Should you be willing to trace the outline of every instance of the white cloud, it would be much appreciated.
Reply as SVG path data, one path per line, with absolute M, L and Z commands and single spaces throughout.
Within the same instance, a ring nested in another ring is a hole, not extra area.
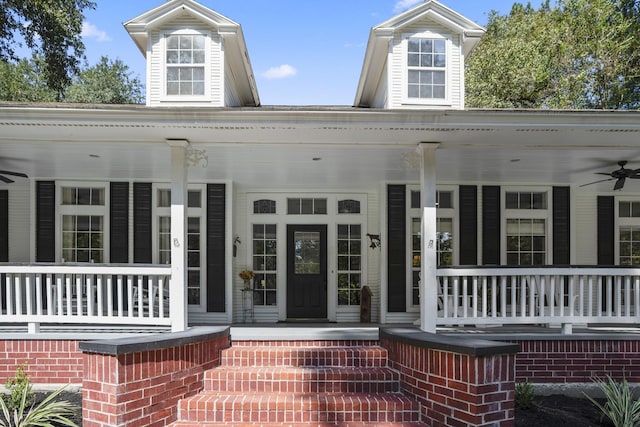
M 415 5 L 423 1 L 424 0 L 400 0 L 395 3 L 394 11 L 395 13 L 400 12 L 406 10 Z
M 99 42 L 107 42 L 112 40 L 105 31 L 100 30 L 94 25 L 88 22 L 83 22 L 81 36 L 83 37 L 96 39 Z
M 262 74 L 265 78 L 270 79 L 279 79 L 288 77 L 293 76 L 297 74 L 297 70 L 293 67 L 287 64 L 284 64 L 279 66 L 270 68 Z

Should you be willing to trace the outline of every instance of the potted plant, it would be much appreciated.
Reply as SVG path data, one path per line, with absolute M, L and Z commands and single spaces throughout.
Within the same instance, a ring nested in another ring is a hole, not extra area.
M 252 270 L 246 269 L 243 270 L 239 272 L 239 276 L 243 281 L 245 290 L 246 289 L 250 289 L 251 287 L 251 280 L 254 278 L 255 274 Z

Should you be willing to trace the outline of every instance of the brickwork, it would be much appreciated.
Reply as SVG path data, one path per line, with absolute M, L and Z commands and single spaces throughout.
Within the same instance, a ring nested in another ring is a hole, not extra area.
M 83 383 L 83 427 L 153 426 L 165 426 L 176 420 L 177 402 L 181 399 L 192 396 L 202 390 L 204 372 L 218 365 L 220 358 L 220 351 L 230 345 L 229 335 L 218 337 L 205 341 L 152 350 L 142 350 L 131 353 L 114 355 L 90 353 L 84 355 L 85 376 Z
M 53 384 L 57 385 L 68 384 L 81 384 L 83 375 L 83 354 L 78 348 L 78 342 L 73 340 L 0 340 L 0 383 L 4 384 L 9 379 L 14 377 L 17 368 L 23 364 L 26 368 L 25 372 L 30 376 L 32 384 Z
M 590 383 L 595 376 L 603 377 L 608 375 L 618 379 L 626 378 L 629 382 L 636 383 L 640 382 L 640 340 L 592 340 L 571 338 L 564 340 L 550 340 L 512 341 L 520 345 L 520 351 L 516 357 L 516 382 L 528 381 L 534 383 Z
M 421 403 L 422 420 L 433 427 L 458 426 L 495 426 L 506 427 L 514 425 L 515 367 L 513 354 L 483 356 L 476 356 L 422 347 L 392 339 L 382 338 L 381 345 L 389 350 L 389 365 L 400 372 L 401 389 L 408 396 L 416 399 Z
M 180 401 L 179 420 L 174 426 L 186 427 L 213 426 L 313 426 L 344 426 L 427 427 L 420 421 L 419 403 L 399 392 L 399 374 L 387 366 L 387 351 L 376 342 L 348 341 L 295 341 L 275 345 L 271 342 L 234 342 L 233 346 L 223 351 L 221 365 L 205 374 L 204 389 L 199 395 Z

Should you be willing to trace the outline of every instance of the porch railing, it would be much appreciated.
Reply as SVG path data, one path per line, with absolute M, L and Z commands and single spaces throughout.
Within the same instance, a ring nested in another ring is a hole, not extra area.
M 438 325 L 467 325 L 551 324 L 562 325 L 565 332 L 571 333 L 572 324 L 623 324 L 640 322 L 640 268 L 617 268 L 584 267 L 506 268 L 501 267 L 457 268 L 438 268 Z
M 26 323 L 30 332 L 37 332 L 40 324 L 81 324 L 167 326 L 171 324 L 168 301 L 171 270 L 170 266 L 133 265 L 38 265 L 0 265 L 0 323 Z

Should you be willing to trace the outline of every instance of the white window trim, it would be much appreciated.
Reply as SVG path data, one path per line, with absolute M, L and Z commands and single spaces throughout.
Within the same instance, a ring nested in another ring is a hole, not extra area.
M 422 212 L 420 208 L 411 208 L 411 191 L 421 191 L 420 185 L 406 185 L 407 194 L 406 199 L 406 222 L 407 226 L 406 235 L 407 272 L 406 285 L 406 302 L 407 312 L 419 312 L 421 306 L 413 304 L 413 290 L 412 273 L 413 269 L 412 260 L 412 235 L 411 224 L 412 218 L 421 218 Z M 452 196 L 453 208 L 440 209 L 436 209 L 436 218 L 452 218 L 452 228 L 454 231 L 453 242 L 452 265 L 459 265 L 459 207 L 458 186 L 452 185 L 439 185 L 435 188 L 437 192 L 451 192 Z
M 254 307 L 256 315 L 277 312 L 278 320 L 286 320 L 287 242 L 287 225 L 304 224 L 327 224 L 327 299 L 328 309 L 327 313 L 329 321 L 336 321 L 338 314 L 359 312 L 359 306 L 338 306 L 337 297 L 337 230 L 337 224 L 361 224 L 362 240 L 361 283 L 363 287 L 368 284 L 368 264 L 369 250 L 365 234 L 369 233 L 367 221 L 368 215 L 368 204 L 367 193 L 326 193 L 318 191 L 299 193 L 300 192 L 283 193 L 253 192 L 247 193 L 246 203 L 247 223 L 244 236 L 239 236 L 242 242 L 250 242 L 252 237 L 253 224 L 276 224 L 278 245 L 277 252 L 277 263 L 276 306 L 258 306 Z M 287 210 L 287 198 L 327 198 L 327 214 L 317 215 L 288 215 Z M 351 199 L 361 201 L 361 214 L 338 214 L 338 200 Z M 276 214 L 253 214 L 253 202 L 262 199 L 276 200 Z M 239 249 L 245 253 L 239 255 L 235 263 L 236 269 L 246 266 L 251 268 L 253 264 L 251 244 L 242 244 Z M 234 276 L 234 289 L 238 286 Z
M 545 219 L 545 248 L 546 254 L 545 265 L 549 265 L 553 264 L 553 244 L 552 240 L 553 234 L 553 191 L 552 187 L 507 187 L 503 186 L 501 189 L 501 210 L 502 214 L 501 223 L 501 248 L 500 261 L 501 265 L 506 265 L 507 255 L 507 237 L 506 232 L 508 219 Z M 506 209 L 506 193 L 509 192 L 542 192 L 546 193 L 547 209 Z
M 187 198 L 185 202 L 188 203 L 188 192 L 192 190 L 200 191 L 201 195 L 201 208 L 191 208 L 187 207 L 187 217 L 193 217 L 197 216 L 201 219 L 200 228 L 200 260 L 201 284 L 200 305 L 196 305 L 188 304 L 189 311 L 196 312 L 206 312 L 207 296 L 207 291 L 206 280 L 207 276 L 206 253 L 206 237 L 207 233 L 206 226 L 206 185 L 202 184 L 189 184 L 187 191 Z M 158 190 L 171 190 L 171 184 L 152 184 L 152 261 L 155 265 L 159 263 L 159 247 L 158 234 L 159 230 L 158 217 L 165 216 L 171 217 L 171 207 L 157 207 L 158 200 L 157 196 Z M 185 263 L 189 261 L 185 260 Z
M 620 265 L 620 228 L 626 226 L 636 226 L 640 227 L 640 217 L 620 217 L 619 206 L 620 202 L 640 202 L 640 197 L 636 196 L 628 196 L 618 196 L 614 197 L 614 234 L 615 232 L 614 241 L 614 261 L 615 265 Z
M 175 29 L 163 31 L 160 35 L 161 74 L 160 76 L 161 92 L 160 100 L 173 102 L 180 101 L 205 101 L 210 99 L 211 85 L 211 47 L 212 39 L 210 31 L 190 29 Z M 167 79 L 166 44 L 167 37 L 173 35 L 201 35 L 205 37 L 205 52 L 204 73 L 205 77 L 204 86 L 204 95 L 167 95 Z
M 82 215 L 103 216 L 103 264 L 110 263 L 110 218 L 109 214 L 110 194 L 110 187 L 107 182 L 67 181 L 56 181 L 56 209 L 55 234 L 56 238 L 55 253 L 56 262 L 62 262 L 62 219 L 63 215 Z M 99 206 L 93 205 L 62 205 L 62 192 L 64 187 L 83 188 L 98 188 L 104 190 L 104 205 Z M 65 260 L 64 262 L 70 262 Z
M 407 33 L 402 35 L 401 49 L 402 55 L 402 77 L 401 81 L 402 87 L 402 105 L 415 105 L 452 106 L 452 74 L 451 70 L 452 64 L 451 57 L 453 48 L 451 35 L 436 33 L 429 31 L 418 33 Z M 446 44 L 446 57 L 447 59 L 445 69 L 445 99 L 432 98 L 426 99 L 408 97 L 408 73 L 409 69 L 408 60 L 408 42 L 410 38 L 425 39 L 436 39 L 445 40 Z

